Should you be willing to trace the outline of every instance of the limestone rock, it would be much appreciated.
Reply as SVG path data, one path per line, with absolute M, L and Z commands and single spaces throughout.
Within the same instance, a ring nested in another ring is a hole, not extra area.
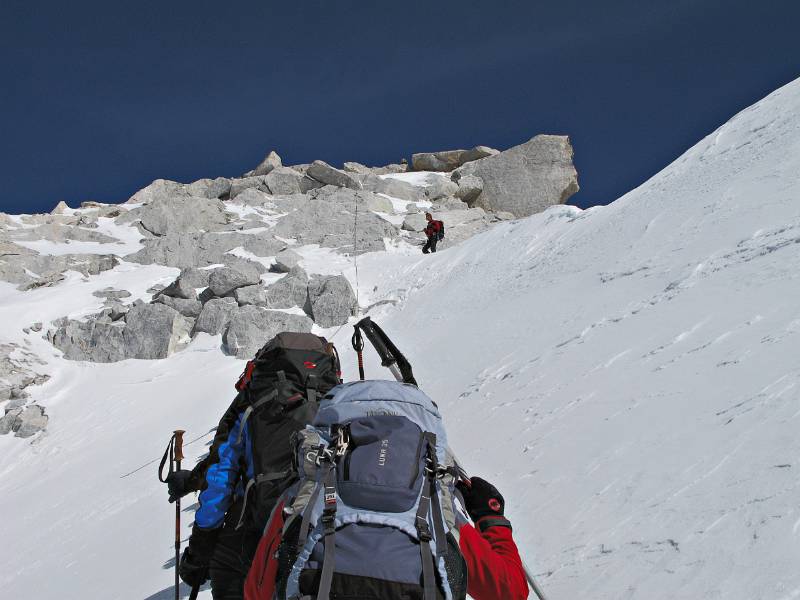
M 143 228 L 156 236 L 204 231 L 208 232 L 222 229 L 229 222 L 223 202 L 213 199 L 186 196 L 182 197 L 165 199 L 155 199 L 146 205 L 132 210 L 117 219 L 122 222 L 129 222 L 133 219 L 139 219 Z
M 400 180 L 394 179 L 389 177 L 383 178 L 373 175 L 368 175 L 363 178 L 362 183 L 364 189 L 376 193 L 384 194 L 392 197 L 411 202 L 416 202 L 425 198 L 425 189 Z
M 359 181 L 354 178 L 349 174 L 345 172 L 334 168 L 325 162 L 320 160 L 315 160 L 310 166 L 307 171 L 307 175 L 316 180 L 325 184 L 357 190 L 361 189 L 361 185 Z
M 184 185 L 173 181 L 161 179 L 157 179 L 149 185 L 135 193 L 125 204 L 147 204 L 155 200 L 167 200 L 178 197 L 184 197 L 188 195 Z
M 126 290 L 118 290 L 109 287 L 102 290 L 95 291 L 92 295 L 99 298 L 104 298 L 107 300 L 117 300 L 127 298 L 131 296 L 130 292 Z
M 483 182 L 478 176 L 467 174 L 459 177 L 457 184 L 458 188 L 455 192 L 455 196 L 468 204 L 474 201 L 480 194 L 483 188 Z
M 308 295 L 308 277 L 305 271 L 301 267 L 297 266 L 291 269 L 287 275 L 265 288 L 265 304 L 266 308 L 283 309 L 291 308 L 296 306 L 302 308 L 306 307 Z
M 483 190 L 471 204 L 489 210 L 510 212 L 518 217 L 528 216 L 541 211 L 552 205 L 565 203 L 578 189 L 577 173 L 572 161 L 573 149 L 567 136 L 538 135 L 527 142 L 493 156 L 467 163 L 459 169 L 459 176 L 476 175 L 483 181 Z
M 237 302 L 234 298 L 228 297 L 226 298 L 217 298 L 208 300 L 204 305 L 194 325 L 194 332 L 204 332 L 214 335 L 224 332 L 230 320 L 231 315 L 234 309 L 238 306 Z
M 230 196 L 231 186 L 231 180 L 223 177 L 219 177 L 215 179 L 201 179 L 190 184 L 185 188 L 188 195 L 195 197 L 199 197 L 211 199 L 225 199 Z
M 314 322 L 304 315 L 298 315 L 277 311 L 272 311 L 251 305 L 246 305 L 234 310 L 228 327 L 223 337 L 223 342 L 227 352 L 241 359 L 252 358 L 256 352 L 271 338 L 283 331 L 310 332 Z
M 15 432 L 15 437 L 25 438 L 30 437 L 46 429 L 49 419 L 42 407 L 35 404 L 26 406 L 16 417 L 10 429 Z
M 237 194 L 235 199 L 236 203 L 240 203 L 246 206 L 263 206 L 268 205 L 271 201 L 270 196 L 264 191 L 255 187 L 245 189 Z
M 267 175 L 274 169 L 282 166 L 281 157 L 272 149 L 262 161 L 251 173 L 253 175 Z
M 231 295 L 235 289 L 246 286 L 253 285 L 260 283 L 260 276 L 238 270 L 228 267 L 213 270 L 209 278 L 209 287 L 216 297 L 222 297 Z
M 343 162 L 343 170 L 348 173 L 369 174 L 372 172 L 370 168 L 360 163 L 356 162 Z
M 201 312 L 203 305 L 198 299 L 188 299 L 180 297 L 175 297 L 164 294 L 162 294 L 153 299 L 153 303 L 158 303 L 163 304 L 175 310 L 185 317 L 189 317 L 193 319 L 197 318 Z
M 500 151 L 486 146 L 476 146 L 462 153 L 460 157 L 460 161 L 462 165 L 465 163 L 481 159 L 486 157 L 495 155 L 500 153 Z
M 248 189 L 256 189 L 269 194 L 270 189 L 264 176 L 252 176 L 233 180 L 232 179 L 229 195 L 231 200 L 236 198 L 243 192 Z
M 450 180 L 443 177 L 436 177 L 432 184 L 425 189 L 425 194 L 432 202 L 443 198 L 455 196 L 455 195 L 459 188 L 457 184 Z
M 301 181 L 305 177 L 292 168 L 282 167 L 275 167 L 264 179 L 266 184 L 271 194 L 276 195 L 286 195 L 303 193 L 301 186 Z
M 264 285 L 251 285 L 238 288 L 234 291 L 234 297 L 239 305 L 249 305 L 266 306 L 266 297 Z
M 294 251 L 288 248 L 286 248 L 278 253 L 275 257 L 275 261 L 272 267 L 273 271 L 286 273 L 290 272 L 292 268 L 296 267 L 302 259 L 301 255 Z
M 308 312 L 312 317 L 316 324 L 322 327 L 331 327 L 345 324 L 353 316 L 357 313 L 357 304 L 355 294 L 348 280 L 342 275 L 313 278 L 308 285 Z
M 462 165 L 461 157 L 466 150 L 461 149 L 459 150 L 453 150 L 436 152 L 420 153 L 416 153 L 412 155 L 412 167 L 414 171 L 430 171 L 449 172 Z
M 134 305 L 126 315 L 123 336 L 125 343 L 125 358 L 152 359 L 166 358 L 176 350 L 181 344 L 188 343 L 192 323 L 174 309 L 163 304 L 149 304 L 139 303 Z
M 301 244 L 318 244 L 323 247 L 336 248 L 346 252 L 353 252 L 355 217 L 355 206 L 359 203 L 358 222 L 356 233 L 356 253 L 360 253 L 385 249 L 384 238 L 393 238 L 397 236 L 397 229 L 390 223 L 371 212 L 367 209 L 365 195 L 370 192 L 357 192 L 347 189 L 327 186 L 311 193 L 308 201 L 287 215 L 279 219 L 273 231 L 274 235 L 286 238 L 294 238 Z
M 180 287 L 185 290 L 190 295 L 185 295 L 180 297 L 192 298 L 196 298 L 196 292 L 196 288 L 200 288 L 207 287 L 211 271 L 207 269 L 192 268 L 182 269 L 175 283 L 179 282 Z M 195 292 L 194 296 L 187 289 L 190 288 Z

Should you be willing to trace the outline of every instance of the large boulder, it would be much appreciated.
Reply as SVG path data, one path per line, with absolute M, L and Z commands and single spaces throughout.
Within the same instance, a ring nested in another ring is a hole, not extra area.
M 272 149 L 266 156 L 258 166 L 247 175 L 267 175 L 274 169 L 282 166 L 282 161 L 280 156 Z
M 412 169 L 415 171 L 428 171 L 449 172 L 462 165 L 461 156 L 466 150 L 461 149 L 459 150 L 454 150 L 434 152 L 418 153 L 412 154 Z
M 425 193 L 429 200 L 434 201 L 449 197 L 453 197 L 458 190 L 458 185 L 452 181 L 444 177 L 438 177 L 425 189 Z
M 175 310 L 184 316 L 194 319 L 198 317 L 202 309 L 203 305 L 198 299 L 188 299 L 160 294 L 152 302 L 163 304 Z
M 301 267 L 297 266 L 291 269 L 287 275 L 265 288 L 265 298 L 264 305 L 269 308 L 278 309 L 286 309 L 294 307 L 304 308 L 307 304 L 309 279 L 305 271 Z
M 229 196 L 231 200 L 235 199 L 246 190 L 251 189 L 255 189 L 269 193 L 269 189 L 264 176 L 251 176 L 232 180 Z
M 250 305 L 240 307 L 233 312 L 229 325 L 223 337 L 223 343 L 227 352 L 241 359 L 249 359 L 270 339 L 282 331 L 304 332 L 310 332 L 313 325 L 312 321 L 304 315 L 291 314 L 279 311 L 273 311 Z
M 194 333 L 203 332 L 216 335 L 224 332 L 230 320 L 231 315 L 238 305 L 237 301 L 234 298 L 229 297 L 225 298 L 216 298 L 209 300 L 204 304 L 199 316 L 195 322 L 194 327 Z
M 239 305 L 247 305 L 266 306 L 266 296 L 264 286 L 258 284 L 237 288 L 234 292 L 234 297 Z
M 260 283 L 260 276 L 256 275 L 252 272 L 244 272 L 228 267 L 213 270 L 209 278 L 209 289 L 218 297 L 222 297 L 232 295 L 237 288 L 253 285 Z
M 573 150 L 568 136 L 538 135 L 527 142 L 493 156 L 467 163 L 452 177 L 457 180 L 466 175 L 476 175 L 483 183 L 482 191 L 470 204 L 489 210 L 510 212 L 519 218 L 543 211 L 552 205 L 565 203 L 579 189 L 576 170 L 572 162 Z
M 355 294 L 348 280 L 342 275 L 313 278 L 308 285 L 308 304 L 306 312 L 314 319 L 315 323 L 322 327 L 330 327 L 342 325 L 348 322 L 349 318 L 357 314 L 358 305 Z
M 427 225 L 427 221 L 423 213 L 414 213 L 406 216 L 402 224 L 401 228 L 406 231 L 419 232 L 423 231 Z
M 365 174 L 363 175 L 371 174 L 372 170 L 368 167 L 362 164 L 357 162 L 350 161 L 343 163 L 343 171 L 350 173 Z
M 362 182 L 364 190 L 389 196 L 410 202 L 416 202 L 424 199 L 425 195 L 425 189 L 400 180 L 389 177 L 385 178 L 370 174 L 363 177 Z
M 266 184 L 271 194 L 276 195 L 287 195 L 303 193 L 303 188 L 301 183 L 304 178 L 302 174 L 291 168 L 285 167 L 275 167 L 264 179 Z
M 78 271 L 85 276 L 94 275 L 104 271 L 111 270 L 120 263 L 114 255 L 85 254 L 51 255 L 41 255 L 20 247 L 19 251 L 14 250 L 0 240 L 0 280 L 9 282 L 18 285 L 18 289 L 26 290 L 55 285 L 64 278 L 64 273 L 68 270 Z
M 182 272 L 176 280 L 161 291 L 159 295 L 169 296 L 170 297 L 191 300 L 195 300 L 197 297 L 197 292 L 189 276 L 184 276 Z M 200 288 L 205 286 L 196 286 Z
M 222 229 L 229 223 L 229 217 L 222 202 L 217 199 L 184 196 L 167 198 L 156 198 L 145 205 L 131 210 L 117 218 L 117 222 L 121 224 L 131 223 L 138 220 L 145 231 L 157 236 L 204 231 L 217 231 Z
M 123 333 L 123 337 L 125 344 L 125 358 L 156 359 L 166 358 L 182 345 L 188 342 L 192 324 L 189 320 L 174 309 L 163 304 L 153 304 L 135 303 L 125 316 L 125 327 Z
M 384 239 L 397 237 L 397 230 L 395 226 L 368 210 L 367 200 L 370 196 L 370 192 L 357 192 L 349 189 L 327 186 L 311 193 L 308 201 L 277 221 L 273 234 L 285 238 L 294 238 L 301 244 L 318 244 L 324 247 L 335 248 L 348 253 L 353 253 L 354 236 L 356 245 L 355 252 L 360 253 L 385 249 Z M 358 215 L 356 220 L 356 205 L 358 205 Z
M 455 197 L 469 204 L 475 200 L 480 194 L 483 188 L 483 182 L 479 177 L 469 174 L 459 176 L 457 183 L 458 188 L 455 192 Z
M 462 153 L 460 160 L 461 164 L 465 164 L 465 163 L 495 155 L 500 153 L 500 151 L 486 146 L 476 146 Z
M 147 204 L 155 200 L 167 200 L 178 197 L 184 197 L 188 195 L 185 185 L 177 182 L 161 179 L 157 179 L 147 186 L 135 193 L 132 197 L 127 200 L 125 204 Z
M 320 160 L 315 160 L 309 167 L 307 171 L 308 176 L 324 184 L 358 190 L 362 188 L 360 182 L 348 173 L 334 168 L 325 162 Z
M 287 248 L 277 253 L 271 270 L 278 272 L 288 273 L 295 267 L 297 267 L 302 259 L 302 256 L 289 248 Z
M 190 196 L 214 199 L 226 199 L 230 196 L 231 186 L 231 180 L 223 177 L 219 177 L 215 179 L 202 179 L 194 182 L 186 186 L 186 191 Z

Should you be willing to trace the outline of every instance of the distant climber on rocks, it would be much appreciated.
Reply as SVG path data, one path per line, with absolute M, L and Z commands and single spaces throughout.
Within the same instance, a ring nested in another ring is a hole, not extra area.
M 426 212 L 425 217 L 428 223 L 424 231 L 427 237 L 427 241 L 423 248 L 422 252 L 426 254 L 430 252 L 436 252 L 437 243 L 444 238 L 444 225 L 442 221 L 433 219 L 432 213 Z

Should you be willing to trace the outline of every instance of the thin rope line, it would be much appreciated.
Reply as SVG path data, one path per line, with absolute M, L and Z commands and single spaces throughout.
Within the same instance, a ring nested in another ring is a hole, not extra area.
M 357 239 L 358 217 L 358 201 L 359 197 L 356 193 L 355 198 L 354 227 L 353 259 L 355 271 L 356 287 L 357 310 L 357 314 L 360 314 L 361 310 L 360 303 L 359 277 L 357 259 Z
M 160 460 L 160 457 L 148 462 L 134 470 L 119 477 L 121 478 L 125 478 L 140 471 L 146 467 Z M 190 445 L 195 442 L 200 440 L 215 432 L 215 429 L 213 429 L 208 432 L 199 436 L 184 444 L 183 447 Z

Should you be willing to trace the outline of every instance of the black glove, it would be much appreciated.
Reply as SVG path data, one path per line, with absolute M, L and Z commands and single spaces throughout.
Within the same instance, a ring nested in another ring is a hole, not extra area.
M 193 587 L 203 584 L 208 578 L 209 565 L 220 529 L 203 529 L 195 525 L 189 540 L 189 544 L 183 554 L 180 562 L 179 571 L 180 578 L 189 585 Z
M 469 480 L 461 480 L 456 484 L 464 499 L 466 509 L 473 522 L 478 525 L 480 532 L 491 526 L 501 526 L 511 528 L 510 522 L 504 516 L 504 498 L 492 484 L 479 477 L 473 477 Z
M 166 482 L 168 486 L 169 502 L 172 503 L 178 499 L 195 490 L 192 480 L 192 471 L 188 470 L 177 470 L 168 474 L 166 478 Z

